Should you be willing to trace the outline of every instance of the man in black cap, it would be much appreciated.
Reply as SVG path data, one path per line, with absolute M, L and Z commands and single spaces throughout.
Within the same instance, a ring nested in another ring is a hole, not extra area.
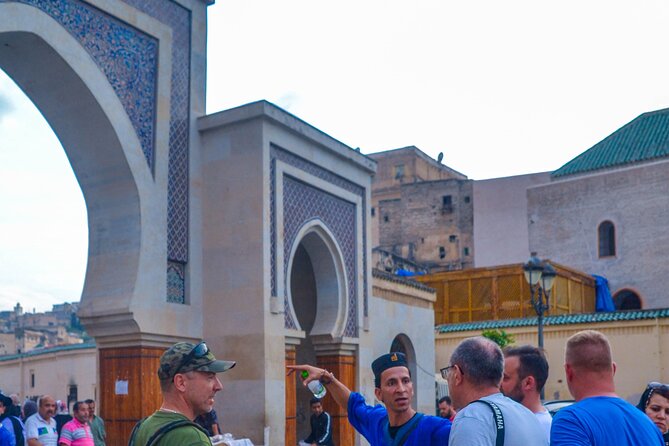
M 11 414 L 13 407 L 13 401 L 14 400 L 0 392 L 0 422 L 12 435 L 15 440 L 15 444 L 21 446 L 24 444 L 24 439 L 25 429 L 23 424 L 18 417 L 14 416 Z
M 310 365 L 286 366 L 292 370 L 306 371 L 308 375 L 304 380 L 305 385 L 311 381 L 318 380 L 324 385 L 337 403 L 347 409 L 349 421 L 358 432 L 365 437 L 372 446 L 415 446 L 448 445 L 451 422 L 447 419 L 417 413 L 411 406 L 413 395 L 413 385 L 405 355 L 396 351 L 379 357 L 372 364 L 375 380 L 375 397 L 385 405 L 370 406 L 366 404 L 362 395 L 349 389 L 330 372 Z
M 206 431 L 193 422 L 197 416 L 212 410 L 216 393 L 222 389 L 222 385 L 216 374 L 231 369 L 236 363 L 232 361 L 217 360 L 203 341 L 196 345 L 180 342 L 169 348 L 161 357 L 158 372 L 163 399 L 163 403 L 159 410 L 136 426 L 131 437 L 130 444 L 137 446 L 151 446 L 161 440 L 162 445 L 212 445 Z

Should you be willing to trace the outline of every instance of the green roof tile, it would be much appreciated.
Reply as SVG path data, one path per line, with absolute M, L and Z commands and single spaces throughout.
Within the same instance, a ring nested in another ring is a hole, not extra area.
M 552 177 L 560 177 L 620 166 L 662 158 L 669 156 L 669 109 L 655 111 L 646 113 L 639 116 L 552 173 Z
M 667 309 L 639 310 L 591 313 L 579 314 L 569 314 L 545 317 L 544 322 L 545 326 L 556 325 L 565 325 L 589 323 L 599 323 L 615 321 L 620 321 L 639 320 L 661 318 L 669 318 L 669 308 Z M 436 326 L 435 330 L 437 334 L 441 334 L 465 331 L 479 331 L 491 329 L 499 329 L 532 326 L 537 325 L 537 317 L 500 320 L 481 321 L 455 324 L 445 324 Z
M 22 357 L 29 357 L 50 354 L 65 351 L 88 349 L 95 348 L 96 344 L 94 342 L 88 343 L 72 344 L 53 347 L 47 348 L 41 348 L 35 349 L 25 353 L 15 354 L 0 356 L 0 362 L 18 359 Z

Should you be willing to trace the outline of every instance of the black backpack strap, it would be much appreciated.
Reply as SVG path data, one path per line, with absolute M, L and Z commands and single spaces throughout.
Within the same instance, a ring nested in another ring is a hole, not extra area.
M 203 428 L 197 424 L 189 420 L 183 419 L 181 420 L 176 420 L 166 424 L 157 430 L 148 440 L 145 446 L 153 446 L 159 442 L 165 434 L 173 430 L 186 426 L 194 427 L 201 431 L 208 439 L 209 437 L 208 432 Z
M 487 405 L 491 408 L 493 415 L 494 424 L 496 428 L 496 446 L 503 446 L 504 444 L 505 428 L 503 415 L 501 409 L 494 403 L 489 401 L 483 400 L 477 400 L 472 402 L 473 403 L 479 402 Z
M 145 421 L 147 417 L 145 417 L 138 421 L 133 428 L 129 441 L 128 446 L 134 446 L 136 436 L 140 426 Z
M 25 440 L 23 432 L 23 427 L 17 417 L 13 416 L 9 417 L 13 427 L 17 445 L 23 445 L 25 442 Z

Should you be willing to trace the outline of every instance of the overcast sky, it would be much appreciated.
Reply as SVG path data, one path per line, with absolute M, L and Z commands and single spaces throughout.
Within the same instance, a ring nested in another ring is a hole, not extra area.
M 220 0 L 209 8 L 208 113 L 265 98 L 339 140 L 366 153 L 414 145 L 434 157 L 444 152 L 444 163 L 476 180 L 556 169 L 643 112 L 669 106 L 669 58 L 665 57 L 669 36 L 669 2 L 601 0 L 524 1 L 376 0 L 327 2 L 315 0 Z M 0 310 L 10 309 L 18 300 L 27 309 L 48 310 L 53 303 L 78 300 L 83 286 L 87 251 L 87 229 L 85 204 L 64 152 L 39 113 L 4 74 L 0 73 Z

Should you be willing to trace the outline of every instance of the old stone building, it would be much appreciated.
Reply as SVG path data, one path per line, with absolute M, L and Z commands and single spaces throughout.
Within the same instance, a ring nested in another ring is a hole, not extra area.
M 617 308 L 660 308 L 669 306 L 666 278 L 669 274 L 666 258 L 666 248 L 669 244 L 669 234 L 666 229 L 666 223 L 669 219 L 669 108 L 641 115 L 554 172 L 549 183 L 528 188 L 529 248 L 541 255 L 590 273 L 607 277 Z
M 377 162 L 377 172 L 372 183 L 372 217 L 371 221 L 373 246 L 420 264 L 434 271 L 460 269 L 473 265 L 474 257 L 473 232 L 473 199 L 472 181 L 462 174 L 432 159 L 413 146 L 368 155 Z

